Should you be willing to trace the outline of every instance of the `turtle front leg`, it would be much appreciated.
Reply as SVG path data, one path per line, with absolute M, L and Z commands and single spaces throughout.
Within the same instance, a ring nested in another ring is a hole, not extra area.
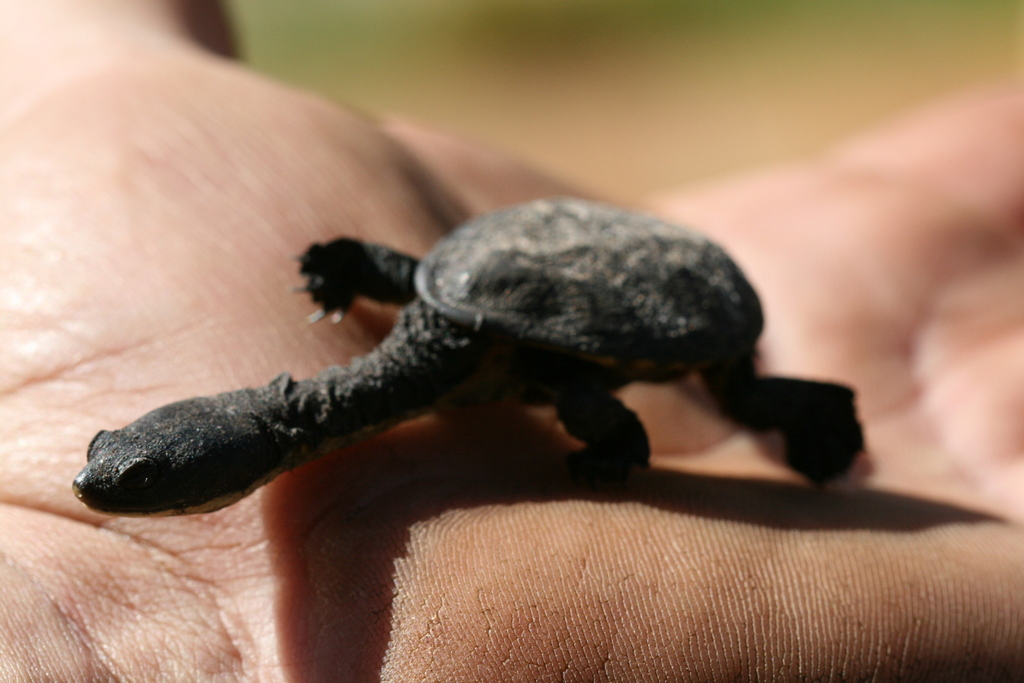
M 347 311 L 357 294 L 385 303 L 406 304 L 416 297 L 412 278 L 418 262 L 415 258 L 380 245 L 343 238 L 324 244 L 313 244 L 299 259 L 301 264 L 300 273 L 308 279 L 303 291 L 308 291 L 315 302 L 322 304 L 322 310 L 317 318 L 333 311 L 340 317 Z
M 569 455 L 567 461 L 573 480 L 584 480 L 591 485 L 598 481 L 624 482 L 632 466 L 648 466 L 650 448 L 646 432 L 636 414 L 605 389 L 595 385 L 581 383 L 567 386 L 560 390 L 556 406 L 560 420 L 569 434 L 586 443 L 586 447 Z
M 752 358 L 747 357 L 723 367 L 711 369 L 703 373 L 711 389 L 719 398 L 725 411 L 739 422 L 755 430 L 780 429 L 786 440 L 786 456 L 788 464 L 816 484 L 821 484 L 846 472 L 864 446 L 862 430 L 856 415 L 853 390 L 838 384 L 778 377 L 756 377 Z

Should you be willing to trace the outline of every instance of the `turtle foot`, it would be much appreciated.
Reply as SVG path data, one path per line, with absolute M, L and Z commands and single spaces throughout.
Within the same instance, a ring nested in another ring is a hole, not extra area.
M 314 244 L 299 258 L 300 272 L 306 279 L 306 285 L 293 289 L 298 292 L 308 292 L 315 303 L 321 304 L 321 309 L 310 316 L 310 322 L 315 322 L 332 312 L 345 312 L 352 303 L 356 292 L 356 284 L 353 278 L 353 270 L 349 265 L 353 258 L 352 253 L 361 252 L 362 245 L 354 240 L 340 239 L 326 245 Z
M 821 484 L 846 472 L 864 446 L 862 430 L 856 416 L 853 390 L 837 384 L 785 378 L 770 377 L 755 380 L 745 400 L 740 420 L 755 429 L 778 429 L 785 435 L 787 464 L 816 484 Z
M 821 484 L 846 472 L 865 445 L 861 427 L 856 417 L 853 392 L 845 387 L 833 384 L 804 381 L 800 393 L 801 418 L 781 427 L 786 439 L 788 464 L 816 484 Z

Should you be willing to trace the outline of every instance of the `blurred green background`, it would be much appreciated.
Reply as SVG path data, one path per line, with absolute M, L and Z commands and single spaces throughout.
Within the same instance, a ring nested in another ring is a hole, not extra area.
M 244 56 L 261 71 L 369 113 L 412 118 L 483 141 L 592 189 L 623 199 L 818 151 L 833 141 L 914 104 L 960 88 L 1016 77 L 1020 61 L 1019 0 L 231 0 Z

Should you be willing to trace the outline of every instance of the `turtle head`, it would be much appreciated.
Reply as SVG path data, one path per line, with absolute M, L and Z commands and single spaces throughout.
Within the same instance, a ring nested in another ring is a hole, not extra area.
M 258 390 L 251 389 L 178 402 L 156 409 L 120 430 L 98 432 L 88 448 L 88 463 L 74 480 L 73 491 L 86 505 L 99 511 L 121 515 L 163 515 L 213 511 L 240 499 L 282 470 L 283 448 L 263 417 L 265 400 Z

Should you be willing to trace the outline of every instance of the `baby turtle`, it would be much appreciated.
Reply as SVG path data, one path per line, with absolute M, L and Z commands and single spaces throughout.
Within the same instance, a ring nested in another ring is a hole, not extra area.
M 610 392 L 632 381 L 669 381 L 697 371 L 726 414 L 754 430 L 779 429 L 786 438 L 788 464 L 817 484 L 845 472 L 863 444 L 850 390 L 837 384 L 755 376 L 753 351 L 763 323 L 757 294 L 723 250 L 701 235 L 647 216 L 579 199 L 540 200 L 479 217 L 454 230 L 421 261 L 382 246 L 345 239 L 311 247 L 301 259 L 307 289 L 325 312 L 345 312 L 357 295 L 405 305 L 391 333 L 375 350 L 345 366 L 331 366 L 311 379 L 295 382 L 285 373 L 266 386 L 185 400 L 156 409 L 120 430 L 99 432 L 88 447 L 88 463 L 73 483 L 76 495 L 89 506 L 110 513 L 133 515 L 208 512 L 234 502 L 281 473 L 430 410 L 511 399 L 554 404 L 565 430 L 587 445 L 567 457 L 572 476 L 586 482 L 624 480 L 631 467 L 648 464 L 648 438 L 639 419 Z

